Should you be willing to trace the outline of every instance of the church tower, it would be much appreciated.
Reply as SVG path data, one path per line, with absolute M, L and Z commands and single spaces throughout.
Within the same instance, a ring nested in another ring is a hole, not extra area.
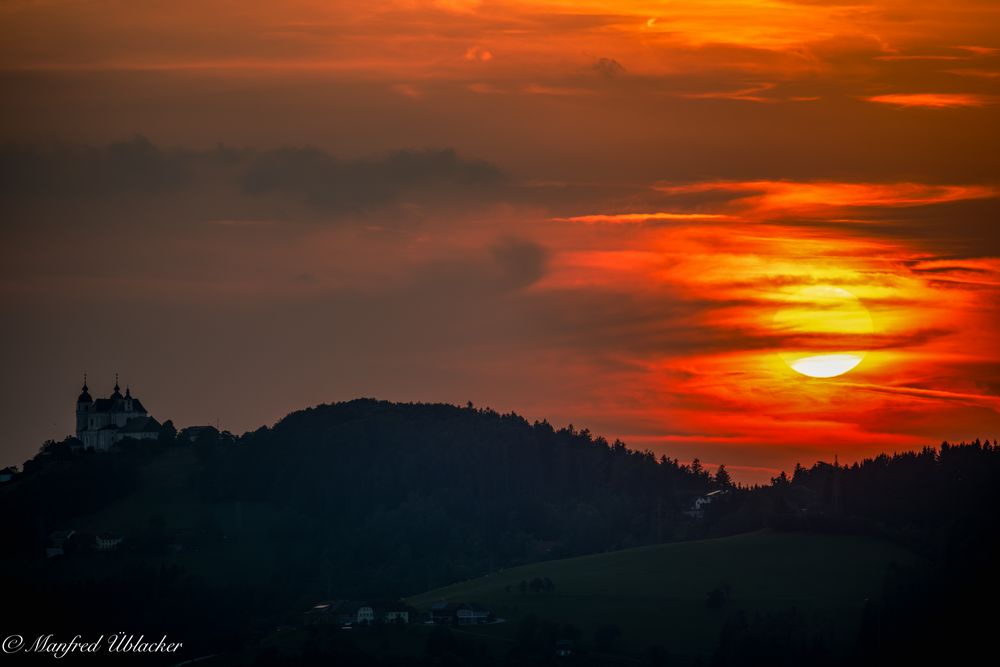
M 79 439 L 83 431 L 87 430 L 88 426 L 88 416 L 93 404 L 92 396 L 90 396 L 87 384 L 86 374 L 84 374 L 84 382 L 81 393 L 77 399 L 76 414 L 76 435 Z

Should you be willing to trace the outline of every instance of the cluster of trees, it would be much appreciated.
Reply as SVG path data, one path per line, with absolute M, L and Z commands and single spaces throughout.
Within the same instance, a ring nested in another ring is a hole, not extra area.
M 547 576 L 545 577 L 535 577 L 530 580 L 521 580 L 518 586 L 518 590 L 524 595 L 528 592 L 537 593 L 545 592 L 548 593 L 555 590 L 555 583 Z M 510 592 L 511 588 L 508 584 L 506 588 L 507 592 Z
M 704 508 L 705 519 L 696 526 L 691 536 L 716 536 L 766 528 L 832 531 L 871 534 L 901 543 L 935 559 L 981 532 L 983 511 L 994 514 L 997 500 L 995 490 L 1000 482 L 1000 447 L 995 443 L 977 440 L 956 445 L 945 442 L 938 448 L 926 447 L 918 451 L 883 454 L 847 465 L 819 462 L 809 468 L 797 464 L 791 476 L 783 472 L 771 480 L 770 484 L 749 488 L 728 486 L 730 493 L 716 499 Z M 712 477 L 716 488 L 724 487 Z
M 861 665 L 902 664 L 971 664 L 993 631 L 993 617 L 980 611 L 984 602 L 1000 598 L 1000 574 L 995 565 L 1000 552 L 1000 449 L 995 441 L 978 441 L 878 456 L 845 466 L 820 462 L 808 468 L 797 466 L 792 476 L 781 474 L 765 487 L 735 491 L 707 511 L 705 531 L 768 527 L 785 530 L 815 530 L 871 534 L 901 543 L 927 557 L 927 569 L 907 570 L 895 562 L 888 565 L 881 599 L 868 601 L 850 662 Z M 719 665 L 792 664 L 832 664 L 834 657 L 816 629 L 796 610 L 750 617 L 734 609 L 713 662 Z
M 692 496 L 714 489 L 715 479 L 672 460 L 633 450 L 570 427 L 556 430 L 545 422 L 530 423 L 517 415 L 445 405 L 415 405 L 359 400 L 292 413 L 273 427 L 242 436 L 234 447 L 202 448 L 204 455 L 198 486 L 205 500 L 263 503 L 295 518 L 283 534 L 287 550 L 302 549 L 302 559 L 321 558 L 334 578 L 334 589 L 356 595 L 404 595 L 522 563 L 641 545 L 672 537 Z

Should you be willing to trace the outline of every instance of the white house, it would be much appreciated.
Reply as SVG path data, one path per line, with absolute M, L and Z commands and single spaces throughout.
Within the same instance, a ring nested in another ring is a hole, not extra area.
M 490 615 L 488 610 L 476 604 L 467 604 L 459 607 L 455 613 L 458 625 L 470 625 L 486 623 Z
M 386 623 L 398 623 L 407 624 L 409 621 L 409 616 L 408 611 L 400 610 L 387 610 L 383 617 Z
M 685 513 L 695 518 L 703 518 L 704 514 L 704 508 L 715 500 L 728 493 L 728 490 L 716 490 L 708 493 L 695 499 L 690 510 Z
M 104 552 L 108 552 L 116 550 L 123 541 L 123 537 L 115 535 L 105 534 L 103 535 L 98 535 L 95 540 L 95 546 L 97 551 Z
M 64 555 L 64 547 L 71 537 L 75 534 L 75 530 L 61 530 L 50 533 L 49 540 L 49 544 L 46 549 L 46 557 L 52 557 Z
M 370 624 L 374 622 L 375 618 L 375 612 L 373 607 L 369 605 L 363 605 L 358 607 L 356 614 L 356 619 L 358 624 Z

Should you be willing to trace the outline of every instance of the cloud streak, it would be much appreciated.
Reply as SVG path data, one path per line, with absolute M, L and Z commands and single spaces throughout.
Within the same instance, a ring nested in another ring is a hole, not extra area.
M 980 94 L 958 93 L 899 93 L 895 94 L 885 94 L 866 97 L 867 101 L 879 104 L 890 105 L 901 108 L 950 109 L 968 107 L 983 107 L 1000 103 L 1000 96 Z

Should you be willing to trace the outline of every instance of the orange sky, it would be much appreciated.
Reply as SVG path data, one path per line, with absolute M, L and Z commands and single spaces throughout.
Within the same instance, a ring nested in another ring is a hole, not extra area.
M 467 401 L 579 426 L 681 458 L 728 464 L 742 481 L 760 481 L 801 461 L 846 459 L 953 439 L 997 436 L 1000 419 L 999 291 L 1000 287 L 1000 6 L 990 0 L 849 2 L 716 0 L 660 2 L 325 2 L 22 0 L 0 5 L 0 191 L 5 359 L 0 391 L 10 432 L 3 459 L 19 463 L 45 439 L 69 432 L 79 377 L 86 370 L 99 394 L 119 371 L 157 417 L 249 430 L 308 404 L 368 395 L 397 400 Z M 860 299 L 871 316 L 873 334 L 802 335 L 775 325 L 775 315 L 806 287 L 841 287 Z M 807 378 L 791 370 L 779 354 L 818 348 L 831 353 L 865 349 L 860 365 L 838 378 Z

